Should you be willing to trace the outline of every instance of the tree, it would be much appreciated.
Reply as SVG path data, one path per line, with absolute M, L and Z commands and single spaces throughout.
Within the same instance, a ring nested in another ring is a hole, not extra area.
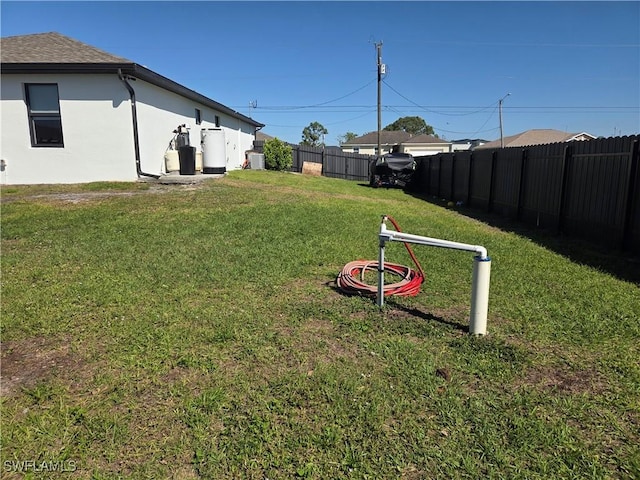
M 328 130 L 324 126 L 318 122 L 311 122 L 310 125 L 304 128 L 302 134 L 302 138 L 301 145 L 318 146 L 324 145 L 323 136 L 324 135 L 328 134 Z
M 424 119 L 418 116 L 409 116 L 400 118 L 394 122 L 386 126 L 383 130 L 388 131 L 404 131 L 413 135 L 425 134 L 434 135 L 435 133 L 433 127 L 427 124 Z
M 284 171 L 291 168 L 293 162 L 292 149 L 290 145 L 276 138 L 265 141 L 263 151 L 265 158 L 265 165 L 267 169 Z
M 343 135 L 340 135 L 337 137 L 340 145 L 342 145 L 352 140 L 358 136 L 358 135 L 352 132 L 348 132 Z

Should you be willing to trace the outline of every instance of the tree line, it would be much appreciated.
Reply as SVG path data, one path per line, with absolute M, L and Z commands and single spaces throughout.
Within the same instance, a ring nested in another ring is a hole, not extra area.
M 287 170 L 291 168 L 292 162 L 292 150 L 291 145 L 277 138 L 264 142 L 263 152 L 265 157 L 265 164 L 266 168 L 276 170 Z M 383 131 L 403 131 L 414 135 L 427 134 L 436 136 L 433 127 L 427 124 L 421 117 L 415 116 L 403 117 L 384 127 Z M 321 123 L 314 121 L 304 128 L 302 132 L 302 140 L 299 145 L 320 147 L 325 145 L 325 137 L 329 132 Z M 359 137 L 355 132 L 348 132 L 337 137 L 341 145 Z
M 398 119 L 392 123 L 383 128 L 384 131 L 403 131 L 415 135 L 425 134 L 437 136 L 432 126 L 427 124 L 425 120 L 418 116 L 407 116 Z M 325 145 L 324 138 L 329 132 L 321 123 L 314 121 L 304 128 L 302 132 L 302 136 L 301 145 L 314 146 L 316 147 Z M 358 134 L 350 131 L 338 136 L 340 145 L 344 144 L 358 137 Z

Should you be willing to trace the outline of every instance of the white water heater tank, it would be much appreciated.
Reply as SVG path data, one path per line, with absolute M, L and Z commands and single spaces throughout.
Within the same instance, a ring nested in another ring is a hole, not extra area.
M 202 170 L 202 174 L 224 174 L 226 171 L 226 143 L 224 130 L 220 128 L 201 129 Z

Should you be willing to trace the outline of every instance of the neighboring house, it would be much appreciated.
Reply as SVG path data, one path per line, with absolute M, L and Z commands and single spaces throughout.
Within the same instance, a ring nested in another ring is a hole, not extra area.
M 241 168 L 247 150 L 251 150 L 256 132 L 264 125 L 128 59 L 116 56 L 57 33 L 45 33 L 2 38 L 0 42 L 1 70 L 1 138 L 2 182 L 12 184 L 57 183 L 79 183 L 97 181 L 132 181 L 142 176 L 157 176 L 166 172 L 164 156 L 178 126 L 188 124 L 190 144 L 200 150 L 201 130 L 219 127 L 224 131 L 224 147 L 216 151 L 224 152 L 225 160 L 219 160 L 229 170 Z
M 259 142 L 263 142 L 266 141 L 271 140 L 275 137 L 273 137 L 264 133 L 260 131 L 259 130 L 256 134 L 255 140 Z
M 414 156 L 432 155 L 451 151 L 451 143 L 431 135 L 424 134 L 415 136 L 403 131 L 384 131 L 380 132 L 381 155 L 392 152 L 409 153 Z M 372 155 L 377 155 L 377 132 L 371 132 L 363 136 L 355 138 L 341 145 L 343 151 L 348 152 Z
M 342 144 L 341 147 L 344 152 L 357 153 L 371 155 L 377 155 L 377 132 L 371 132 Z M 402 142 L 407 140 L 412 136 L 408 133 L 403 131 L 383 131 L 380 132 L 381 155 L 389 153 Z
M 471 150 L 483 144 L 487 143 L 487 140 L 481 139 L 461 139 L 457 140 L 452 140 L 452 152 L 460 151 L 464 151 Z
M 421 156 L 434 155 L 440 153 L 447 153 L 452 151 L 452 143 L 431 135 L 424 134 L 420 135 L 414 136 L 400 143 L 398 151 L 402 153 L 408 153 L 415 157 Z
M 581 141 L 595 139 L 596 137 L 585 132 L 577 133 L 569 133 L 551 129 L 533 129 L 515 135 L 504 137 L 503 142 L 505 148 L 510 147 L 521 147 L 533 145 L 540 145 L 545 144 L 567 142 L 576 140 Z M 476 149 L 497 148 L 501 148 L 501 140 L 500 139 L 477 146 Z

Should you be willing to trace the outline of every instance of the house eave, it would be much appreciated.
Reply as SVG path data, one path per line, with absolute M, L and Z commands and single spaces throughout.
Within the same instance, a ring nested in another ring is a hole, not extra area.
M 150 70 L 135 63 L 0 63 L 0 71 L 4 74 L 116 74 L 120 71 L 124 74 L 150 83 L 154 85 L 177 94 L 249 124 L 256 128 L 261 128 L 266 126 L 232 109 Z

